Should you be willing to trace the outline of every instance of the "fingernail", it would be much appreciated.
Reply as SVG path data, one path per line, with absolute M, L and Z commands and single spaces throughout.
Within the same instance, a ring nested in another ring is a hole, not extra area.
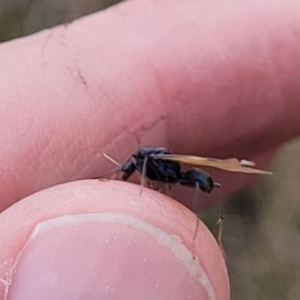
M 14 300 L 49 300 L 64 300 L 69 299 L 76 300 L 123 299 L 121 300 L 144 299 L 217 299 L 213 287 L 207 275 L 190 252 L 181 242 L 178 237 L 171 235 L 152 225 L 132 216 L 119 213 L 101 213 L 97 214 L 84 214 L 59 217 L 39 223 L 33 231 L 18 257 L 9 289 L 7 299 Z

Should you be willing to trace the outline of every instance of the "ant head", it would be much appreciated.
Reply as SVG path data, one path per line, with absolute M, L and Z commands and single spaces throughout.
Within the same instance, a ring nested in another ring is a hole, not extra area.
M 143 148 L 140 148 L 136 153 L 132 154 L 132 157 L 136 159 L 144 159 L 146 155 L 146 154 Z

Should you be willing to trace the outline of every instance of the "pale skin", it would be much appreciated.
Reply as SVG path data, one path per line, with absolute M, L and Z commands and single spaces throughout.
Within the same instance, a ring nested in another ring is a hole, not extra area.
M 200 225 L 194 244 L 191 238 L 196 217 L 180 204 L 154 192 L 148 191 L 139 195 L 139 187 L 116 182 L 85 181 L 61 186 L 56 184 L 100 176 L 112 166 L 102 156 L 102 152 L 108 153 L 120 162 L 140 145 L 168 146 L 176 153 L 190 153 L 213 157 L 233 156 L 255 160 L 260 167 L 265 167 L 279 145 L 300 133 L 299 103 L 300 45 L 300 20 L 298 16 L 300 5 L 297 1 L 197 1 L 141 0 L 127 2 L 69 24 L 4 44 L 0 45 L 0 139 L 1 143 L 0 160 L 0 206 L 2 210 L 25 197 L 30 196 L 2 213 L 0 219 L 0 299 L 18 299 L 18 289 L 22 287 L 22 294 L 34 299 L 32 291 L 41 287 L 30 286 L 24 291 L 24 280 L 29 277 L 16 261 L 34 227 L 42 221 L 68 215 L 76 215 L 116 211 L 136 217 L 173 236 L 177 235 L 188 250 L 193 251 L 209 279 L 216 299 L 229 299 L 228 278 L 222 256 L 214 240 L 204 227 Z M 155 254 L 158 261 L 165 261 L 166 265 L 157 269 L 157 275 L 174 265 L 173 254 L 158 246 L 156 254 L 147 247 L 134 249 L 125 256 L 129 265 L 134 265 L 140 250 L 148 258 Z M 246 185 L 253 180 L 246 176 L 235 176 L 234 180 L 222 175 L 218 179 L 229 193 Z M 173 274 L 184 274 L 180 264 L 177 271 L 163 277 L 162 286 L 177 281 Z M 210 299 L 206 284 L 195 289 L 201 299 Z M 42 282 L 57 284 L 52 273 Z M 61 244 L 64 240 L 52 240 L 51 249 Z M 113 249 L 123 249 L 126 237 L 119 243 Z M 147 236 L 138 236 L 134 240 L 147 242 Z M 181 290 L 192 289 L 183 280 Z M 84 261 L 88 254 L 82 252 L 83 258 L 76 257 L 76 261 Z M 51 190 L 28 196 L 53 185 Z M 39 241 L 42 245 L 47 237 L 44 233 Z M 87 299 L 78 297 L 61 292 L 73 299 Z M 91 294 L 89 299 L 97 298 L 97 294 Z M 96 240 L 98 235 L 93 236 L 91 230 L 91 239 Z M 67 299 L 57 296 L 48 299 Z M 159 259 L 159 253 L 165 253 L 163 258 Z M 122 286 L 124 278 L 116 286 Z M 77 247 L 72 246 L 66 253 Z

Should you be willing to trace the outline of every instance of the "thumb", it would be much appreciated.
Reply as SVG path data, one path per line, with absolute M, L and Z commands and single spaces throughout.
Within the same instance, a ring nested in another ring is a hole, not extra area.
M 206 228 L 200 222 L 196 240 L 192 241 L 196 223 L 195 215 L 175 201 L 154 191 L 144 188 L 140 196 L 140 186 L 122 182 L 90 180 L 70 183 L 54 187 L 35 194 L 14 205 L 2 214 L 0 220 L 1 241 L 0 246 L 0 299 L 40 299 L 123 299 L 229 299 L 229 289 L 227 273 L 222 255 L 217 244 Z

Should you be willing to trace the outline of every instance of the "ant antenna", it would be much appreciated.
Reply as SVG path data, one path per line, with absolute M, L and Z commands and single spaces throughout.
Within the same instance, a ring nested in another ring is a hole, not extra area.
M 104 178 L 102 177 L 105 177 L 118 171 L 119 171 L 119 168 L 115 168 L 101 175 L 100 178 L 98 176 L 97 179 L 101 179 L 100 180 Z M 114 178 L 113 176 L 112 178 Z
M 102 153 L 103 156 L 108 160 L 120 168 L 121 166 L 121 164 L 119 163 L 111 157 L 105 153 Z
M 102 153 L 102 154 L 104 157 L 118 167 L 116 168 L 115 168 L 101 175 L 100 178 L 105 177 L 108 175 L 112 174 L 118 171 L 120 171 L 121 167 L 121 164 L 120 164 L 108 155 L 106 153 Z

